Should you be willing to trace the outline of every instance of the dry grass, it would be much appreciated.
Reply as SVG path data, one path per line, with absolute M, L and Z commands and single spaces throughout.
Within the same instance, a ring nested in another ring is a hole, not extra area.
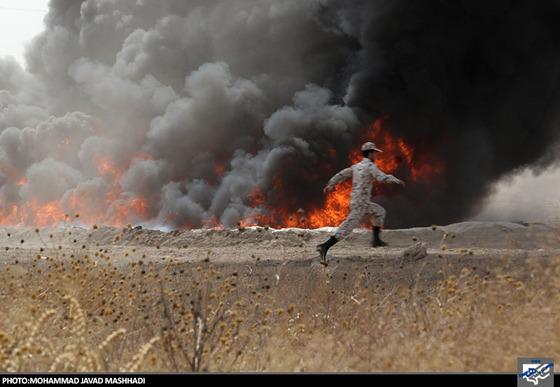
M 560 265 L 556 256 L 476 257 L 465 251 L 451 257 L 445 249 L 416 262 L 397 262 L 388 259 L 336 261 L 325 267 L 307 260 L 278 263 L 257 260 L 240 265 L 213 262 L 211 251 L 196 264 L 173 259 L 157 263 L 148 260 L 141 248 L 130 248 L 125 257 L 113 256 L 91 241 L 72 241 L 71 247 L 64 247 L 37 229 L 45 244 L 30 263 L 7 262 L 0 277 L 0 372 L 91 372 L 190 372 L 194 371 L 227 372 L 426 372 L 515 371 L 517 356 L 560 356 L 559 316 L 554 311 L 560 292 Z

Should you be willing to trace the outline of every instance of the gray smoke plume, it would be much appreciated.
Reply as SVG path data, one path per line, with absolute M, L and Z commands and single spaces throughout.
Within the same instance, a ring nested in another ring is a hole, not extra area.
M 523 165 L 549 165 L 557 161 L 552 152 L 558 140 L 558 81 L 560 73 L 560 33 L 555 26 L 560 8 L 554 1 L 425 1 L 245 0 L 235 1 L 51 0 L 43 31 L 27 48 L 25 70 L 12 60 L 0 60 L 0 216 L 6 219 L 26 203 L 59 203 L 63 212 L 82 214 L 84 219 L 117 224 L 126 210 L 126 222 L 175 227 L 200 227 L 217 223 L 230 226 L 254 213 L 249 197 L 257 190 L 265 195 L 264 211 L 279 208 L 287 212 L 324 206 L 323 187 L 332 174 L 348 165 L 348 154 L 359 145 L 368 126 L 384 114 L 391 134 L 414 146 L 413 162 L 423 162 L 426 154 L 445 161 L 445 173 L 434 182 L 411 182 L 405 190 L 388 190 L 377 200 L 389 210 L 388 227 L 399 227 L 456 221 L 468 215 L 486 195 L 491 182 Z M 33 224 L 33 216 L 20 210 L 17 219 Z M 406 181 L 411 173 L 403 166 L 394 174 Z

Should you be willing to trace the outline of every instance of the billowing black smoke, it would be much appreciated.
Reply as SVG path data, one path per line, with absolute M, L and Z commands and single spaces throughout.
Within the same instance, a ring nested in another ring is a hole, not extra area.
M 256 188 L 266 196 L 268 208 L 283 207 L 286 211 L 320 208 L 324 200 L 322 188 L 333 173 L 347 166 L 347 156 L 363 139 L 364 130 L 377 118 L 387 113 L 391 133 L 414 146 L 416 158 L 429 153 L 446 162 L 446 173 L 433 184 L 413 183 L 387 197 L 376 198 L 389 210 L 388 227 L 399 227 L 456 221 L 467 216 L 485 195 L 491 182 L 522 165 L 555 162 L 552 151 L 558 139 L 557 110 L 560 101 L 557 86 L 560 73 L 560 33 L 556 27 L 560 6 L 555 1 L 343 1 L 257 0 L 227 1 L 51 0 L 45 31 L 27 48 L 27 71 L 11 60 L 0 60 L 0 214 L 11 214 L 25 203 L 59 202 L 63 211 L 103 214 L 94 218 L 111 223 L 124 208 L 129 222 L 198 228 L 216 221 L 229 227 L 253 212 L 249 198 Z M 408 171 L 402 168 L 394 173 L 406 180 Z
M 560 29 L 555 21 L 560 14 L 560 3 L 552 1 L 388 1 L 370 3 L 359 13 L 366 16 L 360 25 L 361 65 L 351 80 L 346 101 L 351 106 L 358 106 L 374 116 L 385 109 L 389 112 L 391 127 L 408 141 L 441 147 L 435 151 L 447 160 L 448 167 L 447 184 L 430 187 L 423 197 L 414 197 L 414 203 L 423 203 L 428 211 L 422 213 L 393 211 L 402 223 L 443 222 L 460 219 L 469 214 L 488 190 L 488 183 L 521 166 L 552 163 L 556 159 L 553 149 L 559 138 L 560 74 Z

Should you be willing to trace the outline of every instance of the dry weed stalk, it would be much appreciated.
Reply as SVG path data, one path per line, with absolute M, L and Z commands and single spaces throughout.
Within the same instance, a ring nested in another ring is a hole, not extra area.
M 155 337 L 141 347 L 136 355 L 134 355 L 132 359 L 121 371 L 126 372 L 136 372 L 140 371 L 144 361 L 147 355 L 152 349 L 155 344 L 159 341 L 159 337 Z
M 417 262 L 395 262 L 383 260 L 332 263 L 327 267 L 284 261 L 280 267 L 257 260 L 242 267 L 212 263 L 212 252 L 193 265 L 173 258 L 158 262 L 142 249 L 142 241 L 134 240 L 135 247 L 129 249 L 126 244 L 136 235 L 129 229 L 118 233 L 114 251 L 95 242 L 96 232 L 107 232 L 94 226 L 84 242 L 66 230 L 64 238 L 44 237 L 36 230 L 43 242 L 40 253 L 26 264 L 25 270 L 5 269 L 0 287 L 0 370 L 11 372 L 68 371 L 74 372 L 105 371 L 158 371 L 169 372 L 200 371 L 285 372 L 456 371 L 512 371 L 519 353 L 542 353 L 560 358 L 559 320 L 552 310 L 560 295 L 560 267 L 553 252 L 549 257 L 476 257 L 466 249 L 456 252 L 442 243 L 441 253 L 431 254 Z M 529 335 L 534 339 L 528 344 L 524 338 Z

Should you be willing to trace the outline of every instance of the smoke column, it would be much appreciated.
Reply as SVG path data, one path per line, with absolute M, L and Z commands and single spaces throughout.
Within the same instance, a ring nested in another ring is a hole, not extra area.
M 203 227 L 211 220 L 229 227 L 252 212 L 248 198 L 256 188 L 265 193 L 268 207 L 319 208 L 325 200 L 321 190 L 331 175 L 348 165 L 348 154 L 359 145 L 366 127 L 384 114 L 392 134 L 415 146 L 415 155 L 432 154 L 445 161 L 446 173 L 434 184 L 413 184 L 389 197 L 375 198 L 388 209 L 388 227 L 404 227 L 458 221 L 468 216 L 487 194 L 491 183 L 514 169 L 529 165 L 543 168 L 557 161 L 560 58 L 559 3 L 552 1 L 346 1 L 254 0 L 233 1 L 51 0 L 43 31 L 27 48 L 25 70 L 12 60 L 0 60 L 0 213 L 5 214 L 23 203 L 59 203 L 63 211 L 78 212 L 109 223 L 125 210 L 128 222 L 175 227 Z M 406 180 L 406 171 L 394 174 Z

